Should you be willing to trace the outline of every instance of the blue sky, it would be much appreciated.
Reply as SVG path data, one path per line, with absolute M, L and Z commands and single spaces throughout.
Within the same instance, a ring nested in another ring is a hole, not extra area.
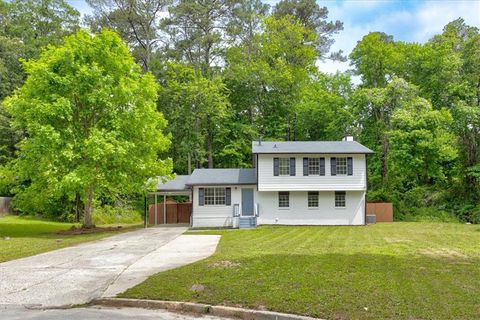
M 335 36 L 335 43 L 332 47 L 333 51 L 342 50 L 348 55 L 360 39 L 370 31 L 382 31 L 394 36 L 395 40 L 423 43 L 436 34 L 441 32 L 444 25 L 453 20 L 460 17 L 464 19 L 467 24 L 480 28 L 480 0 L 432 0 L 428 1 L 398 0 L 370 0 L 366 1 L 356 0 L 333 0 L 329 1 L 318 1 L 319 5 L 327 7 L 330 12 L 328 17 L 332 20 L 341 20 L 344 24 L 344 30 Z M 344 71 L 349 68 L 349 62 L 344 63 L 325 61 L 318 64 L 321 70 L 327 72 Z M 84 0 L 66 0 L 84 15 L 91 11 Z M 273 6 L 278 0 L 263 1 Z

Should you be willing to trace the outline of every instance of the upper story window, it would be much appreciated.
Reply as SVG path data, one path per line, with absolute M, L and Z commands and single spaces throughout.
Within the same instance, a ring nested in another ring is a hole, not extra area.
M 320 175 L 320 158 L 308 158 L 308 174 L 311 175 Z
M 332 176 L 339 175 L 349 175 L 349 176 L 353 175 L 353 158 L 351 157 L 332 157 L 331 159 L 330 157 L 331 170 L 331 174 Z
M 273 170 L 274 176 L 295 176 L 295 164 L 296 160 L 293 156 L 292 158 L 274 158 L 273 161 Z
M 345 157 L 337 157 L 336 160 L 336 174 L 339 175 L 346 175 L 347 173 L 347 158 Z
M 290 159 L 288 158 L 279 158 L 279 175 L 290 175 Z

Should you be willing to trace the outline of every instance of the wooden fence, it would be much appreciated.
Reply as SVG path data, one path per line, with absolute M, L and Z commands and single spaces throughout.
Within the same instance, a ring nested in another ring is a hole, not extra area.
M 367 203 L 367 215 L 375 215 L 376 217 L 376 222 L 393 222 L 393 204 L 391 203 Z
M 166 211 L 166 224 L 186 223 L 190 223 L 190 220 L 192 212 L 192 202 L 182 203 L 177 203 L 173 201 L 169 200 L 165 203 Z M 164 205 L 162 201 L 161 203 L 157 203 L 157 224 L 164 224 Z M 155 224 L 155 205 L 151 205 L 149 208 L 149 224 Z

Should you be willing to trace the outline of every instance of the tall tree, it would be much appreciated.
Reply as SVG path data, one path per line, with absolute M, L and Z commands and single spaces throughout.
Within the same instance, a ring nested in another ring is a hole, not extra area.
M 114 30 L 121 35 L 124 40 L 128 43 L 136 59 L 142 66 L 147 71 L 151 70 L 152 60 L 157 53 L 159 48 L 165 46 L 160 33 L 160 22 L 167 7 L 172 1 L 168 0 L 87 0 L 87 2 L 93 9 L 93 14 L 85 19 L 87 24 L 95 31 L 100 31 L 104 26 Z
M 22 132 L 12 128 L 10 116 L 5 112 L 2 102 L 5 97 L 9 95 L 25 81 L 25 75 L 19 59 L 37 58 L 42 48 L 48 44 L 60 44 L 65 35 L 69 34 L 78 28 L 80 13 L 62 0 L 24 0 L 0 1 L 0 165 L 4 164 L 14 157 L 15 146 L 22 136 Z
M 200 0 L 196 1 L 182 0 L 177 0 L 169 9 L 169 16 L 162 22 L 163 30 L 169 35 L 169 53 L 175 60 L 185 62 L 197 69 L 202 71 L 205 76 L 211 75 L 211 67 L 220 65 L 224 52 L 224 38 L 226 35 L 225 30 L 229 20 L 230 8 L 228 0 Z
M 344 60 L 344 58 L 341 51 L 328 54 L 331 46 L 334 42 L 332 36 L 342 30 L 343 30 L 343 23 L 339 21 L 327 21 L 328 15 L 328 9 L 325 7 L 320 7 L 316 0 L 282 0 L 274 6 L 273 14 L 277 19 L 288 15 L 292 16 L 306 28 L 314 31 L 317 35 L 317 50 L 319 58 L 323 59 L 328 58 L 336 60 Z
M 295 131 L 294 110 L 295 104 L 299 101 L 301 88 L 308 81 L 315 70 L 316 53 L 315 48 L 316 37 L 314 33 L 289 17 L 278 19 L 271 17 L 265 19 L 262 31 L 255 34 L 251 52 L 242 45 L 235 46 L 229 49 L 225 74 L 226 83 L 231 92 L 231 101 L 237 115 L 241 118 L 243 123 L 248 123 L 254 126 L 257 133 L 267 138 L 293 140 Z
M 229 115 L 227 93 L 226 89 L 220 78 L 216 77 L 212 79 L 205 78 L 200 71 L 186 65 L 169 63 L 164 76 L 161 81 L 161 86 L 158 104 L 159 110 L 163 112 L 169 122 L 169 130 L 175 142 L 172 146 L 171 153 L 175 162 L 175 168 L 177 172 L 187 172 L 189 159 L 195 167 L 202 167 L 206 161 L 211 169 L 214 165 L 214 154 L 215 142 L 222 131 Z
M 168 148 L 169 140 L 162 132 L 166 125 L 163 116 L 156 111 L 157 86 L 152 74 L 143 74 L 119 36 L 111 31 L 104 31 L 93 36 L 84 31 L 80 31 L 74 35 L 66 38 L 64 46 L 50 47 L 42 53 L 40 57 L 24 63 L 28 77 L 24 85 L 5 102 L 8 112 L 12 115 L 15 126 L 26 131 L 27 135 L 20 144 L 19 156 L 10 164 L 19 185 L 14 198 L 17 208 L 30 213 L 42 211 L 42 207 L 31 207 L 31 203 L 47 203 L 55 199 L 70 198 L 80 194 L 84 204 L 84 225 L 91 228 L 94 199 L 104 192 L 112 196 L 123 193 L 142 192 L 147 178 L 158 175 L 169 175 L 172 161 L 159 159 L 158 154 Z

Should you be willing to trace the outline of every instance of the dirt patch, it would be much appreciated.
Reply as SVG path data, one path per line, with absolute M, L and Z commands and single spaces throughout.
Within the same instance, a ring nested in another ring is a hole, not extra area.
M 215 268 L 232 268 L 239 267 L 240 265 L 240 263 L 234 262 L 227 260 L 223 260 L 225 261 L 220 261 L 210 264 L 210 267 Z
M 121 231 L 126 229 L 121 226 L 118 226 L 114 227 L 97 227 L 91 228 L 73 227 L 67 230 L 60 231 L 55 234 L 62 235 L 77 235 L 88 234 L 99 233 L 108 232 Z
M 445 248 L 441 248 L 439 249 L 423 249 L 419 250 L 419 253 L 432 257 L 437 258 L 441 258 L 460 259 L 468 259 L 468 256 L 458 251 L 451 249 Z
M 389 243 L 410 243 L 414 241 L 406 239 L 401 239 L 385 237 L 384 240 Z

